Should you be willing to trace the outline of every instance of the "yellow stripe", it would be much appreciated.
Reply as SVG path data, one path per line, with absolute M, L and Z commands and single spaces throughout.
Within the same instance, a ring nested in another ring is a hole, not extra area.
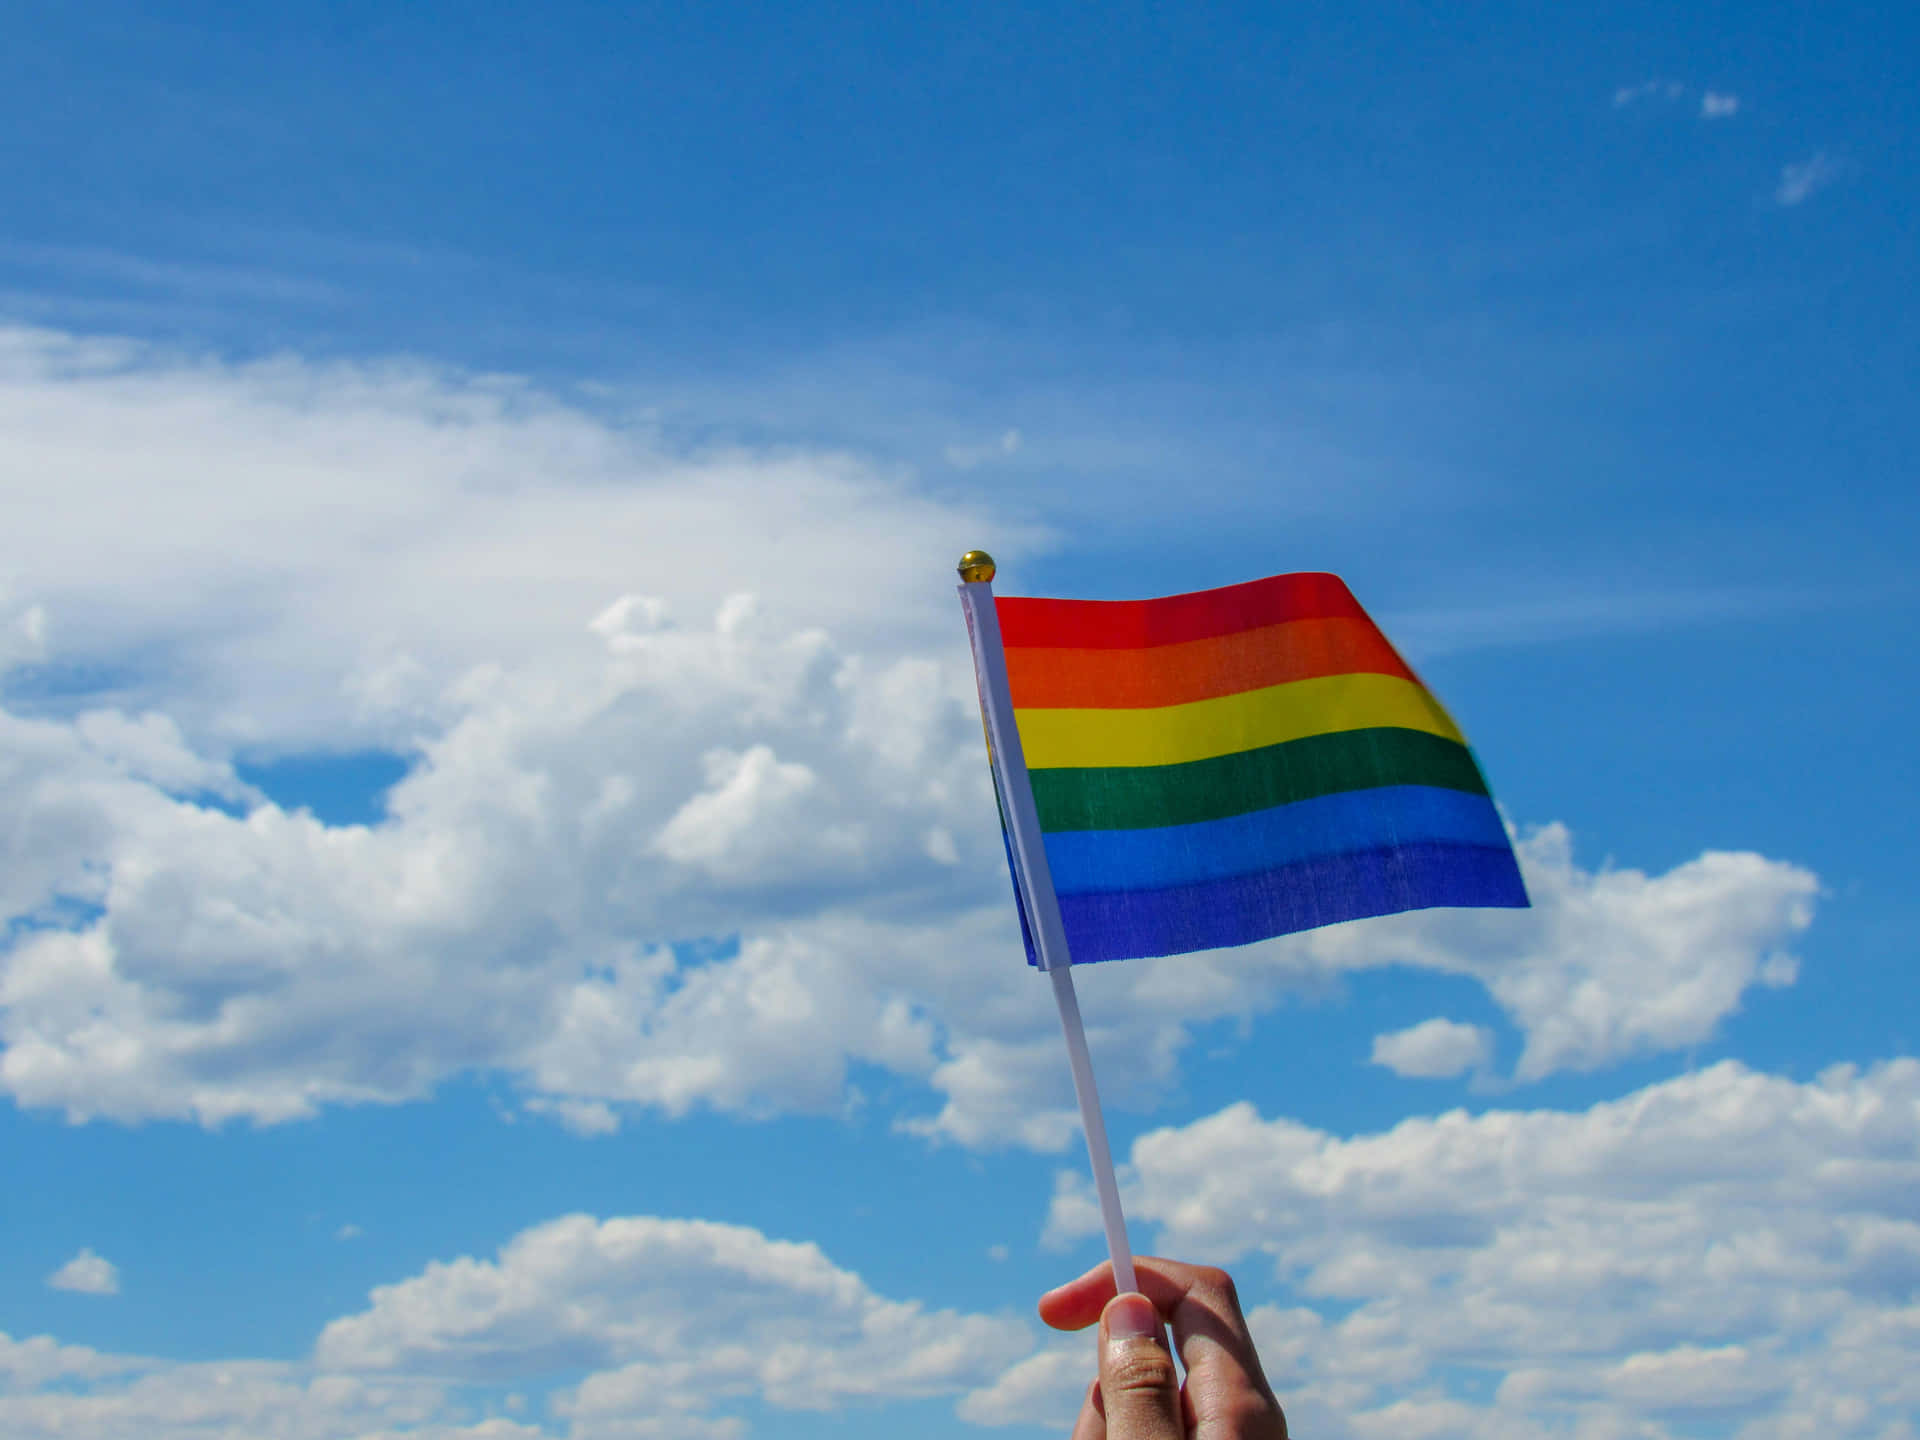
M 1464 744 L 1464 738 L 1439 704 L 1423 687 L 1399 677 L 1364 672 L 1292 682 L 1233 695 L 1166 707 L 1114 709 L 1020 709 L 1015 717 L 1028 767 L 1035 769 L 1166 765 L 1216 757 L 1327 733 L 1375 727 L 1396 727 L 1422 731 Z

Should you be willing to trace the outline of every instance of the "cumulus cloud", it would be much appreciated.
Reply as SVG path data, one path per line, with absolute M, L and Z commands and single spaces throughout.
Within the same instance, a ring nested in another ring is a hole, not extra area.
M 1696 1044 L 1710 1037 L 1750 988 L 1791 984 L 1798 965 L 1786 947 L 1809 923 L 1818 880 L 1804 869 L 1755 855 L 1711 852 L 1659 876 L 1623 869 L 1586 870 L 1574 861 L 1570 833 L 1554 824 L 1519 838 L 1516 848 L 1534 907 L 1526 911 L 1427 911 L 1348 924 L 1239 949 L 1094 968 L 1080 984 L 1081 998 L 1097 1054 L 1126 1054 L 1132 1062 L 1101 1083 L 1118 1104 L 1148 1104 L 1170 1081 L 1195 1024 L 1267 1011 L 1287 990 L 1320 984 L 1344 974 L 1398 964 L 1468 976 L 1482 983 L 1526 1037 L 1515 1077 L 1529 1082 L 1563 1070 L 1594 1070 L 1628 1057 Z M 1071 1142 L 1075 1117 L 1062 1092 L 1057 1038 L 1042 1027 L 1018 1043 L 997 1037 L 958 1041 L 929 1082 L 947 1096 L 940 1113 L 905 1123 L 914 1131 L 979 1146 L 1010 1138 L 1037 1149 L 1059 1149 Z M 1057 1107 L 1036 1098 L 1062 1095 Z
M 17 1342 L 0 1333 L 0 1376 L 7 1376 L 10 1355 L 25 1354 L 29 1367 L 12 1372 L 12 1385 L 0 1386 L 0 1429 L 12 1440 L 119 1440 L 132 1435 L 148 1440 L 250 1440 L 269 1434 L 289 1440 L 337 1440 L 343 1436 L 388 1440 L 552 1440 L 550 1433 L 495 1417 L 471 1423 L 445 1386 L 408 1377 L 377 1377 L 370 1382 L 348 1375 L 314 1374 L 309 1367 L 276 1361 L 240 1360 L 182 1364 L 141 1357 L 104 1355 L 74 1347 L 57 1347 L 43 1336 Z
M 1375 1036 L 1370 1060 L 1403 1076 L 1427 1078 L 1455 1077 L 1469 1069 L 1485 1067 L 1492 1058 L 1492 1035 L 1486 1028 L 1435 1017 L 1403 1030 Z
M 861 843 L 856 826 L 849 824 L 823 834 L 817 828 L 809 799 L 820 783 L 814 771 L 804 764 L 781 762 L 767 745 L 757 745 L 742 753 L 718 748 L 700 757 L 707 787 L 688 799 L 655 835 L 652 848 L 673 862 L 696 866 L 717 877 L 747 880 L 766 867 L 787 864 L 816 844 L 856 851 Z
M 1479 979 L 1527 1037 L 1515 1074 L 1528 1081 L 1562 1070 L 1591 1070 L 1633 1055 L 1684 1047 L 1706 1039 L 1753 986 L 1783 986 L 1795 980 L 1798 964 L 1786 947 L 1810 922 L 1818 881 L 1809 871 L 1750 853 L 1708 852 L 1658 877 L 1630 869 L 1585 870 L 1574 861 L 1570 833 L 1550 824 L 1523 838 L 1517 850 L 1534 907 L 1531 912 L 1442 911 L 1317 932 L 1304 942 L 1322 964 L 1404 963 Z
M 1090 1379 L 1097 1373 L 1097 1358 L 1092 1331 L 1075 1342 L 1053 1342 L 1005 1369 L 991 1383 L 967 1393 L 956 1408 L 960 1418 L 977 1425 L 995 1427 L 1038 1422 L 1064 1431 L 1072 1424 Z
M 56 659 L 112 678 L 113 697 L 0 704 L 0 913 L 13 926 L 0 956 L 0 1087 L 18 1103 L 82 1118 L 286 1121 L 334 1104 L 416 1100 L 461 1072 L 504 1073 L 530 1109 L 585 1135 L 610 1133 L 627 1107 L 764 1114 L 841 1109 L 850 1064 L 872 1064 L 929 1086 L 933 1103 L 898 1120 L 910 1133 L 969 1146 L 1067 1147 L 1077 1120 L 1048 1005 L 1020 960 L 964 641 L 944 582 L 955 534 L 981 534 L 969 513 L 882 483 L 842 456 L 681 454 L 529 386 L 410 368 L 192 364 L 133 347 L 16 330 L 0 339 L 0 459 L 60 480 L 9 546 L 11 614 L 45 600 Z M 1098 968 L 1082 987 L 1097 1050 L 1135 1060 L 1108 1088 L 1123 1107 L 1163 1095 L 1195 1025 L 1270 1010 L 1287 991 L 1382 965 L 1415 965 L 1478 978 L 1522 1031 L 1521 1080 L 1703 1040 L 1754 985 L 1787 984 L 1816 883 L 1803 870 L 1755 855 L 1706 855 L 1663 875 L 1581 868 L 1562 828 L 1521 838 L 1531 913 L 1424 912 L 1223 953 Z M 402 737 L 412 764 L 377 825 L 334 825 L 268 804 L 234 776 L 238 736 L 361 745 Z M 148 648 L 165 664 L 116 670 L 115 660 Z
M 1123 1171 L 1127 1210 L 1161 1252 L 1239 1266 L 1251 1284 L 1268 1270 L 1287 1295 L 1250 1316 L 1271 1376 L 1301 1417 L 1319 1414 L 1332 1434 L 1691 1433 L 1647 1430 L 1679 1419 L 1743 1424 L 1742 1436 L 1880 1435 L 1920 1403 L 1920 1384 L 1901 1348 L 1920 1333 L 1920 1226 L 1910 1200 L 1920 1182 L 1920 1061 L 1900 1059 L 1864 1071 L 1842 1066 L 1805 1085 L 1726 1062 L 1581 1111 L 1453 1112 L 1346 1139 L 1236 1105 L 1187 1126 L 1140 1136 Z M 1078 1172 L 1064 1172 L 1048 1223 L 1052 1241 L 1099 1233 L 1097 1205 Z M 1479 1397 L 1448 1389 L 1463 1375 L 1484 1380 Z
M 61 1345 L 49 1336 L 40 1336 L 17 1340 L 0 1332 L 0 1380 L 6 1389 L 34 1389 L 54 1382 L 93 1380 L 123 1372 L 138 1365 L 138 1361 L 106 1355 L 86 1347 Z
M 1700 114 L 1705 120 L 1729 118 L 1738 113 L 1741 103 L 1738 95 L 1708 90 L 1701 97 Z
M 387 825 L 334 827 L 263 804 L 241 814 L 171 796 L 129 766 L 120 730 L 0 715 L 0 790 L 14 819 L 0 885 L 12 914 L 48 914 L 77 901 L 99 912 L 89 924 L 36 928 L 15 942 L 0 973 L 0 1078 L 18 1099 L 83 1115 L 291 1118 L 326 1102 L 414 1098 L 465 1066 L 489 1065 L 587 1089 L 557 1098 L 745 1106 L 764 1093 L 831 1109 L 845 1059 L 855 1051 L 910 1073 L 930 1067 L 930 1033 L 902 987 L 926 990 L 935 970 L 901 968 L 897 955 L 931 949 L 909 904 L 938 886 L 938 919 L 966 933 L 965 906 L 1000 899 L 990 797 L 965 707 L 932 670 L 933 706 L 912 747 L 870 722 L 856 745 L 867 689 L 893 683 L 888 667 L 847 675 L 816 634 L 759 634 L 737 627 L 603 640 L 582 667 L 472 676 L 461 717 L 394 792 Z M 730 960 L 681 967 L 667 942 L 736 932 L 753 926 Z M 952 834 L 965 851 L 962 876 L 924 852 L 924 832 L 956 810 L 977 818 Z M 798 816 L 786 808 L 800 770 L 833 775 Z
M 329 1323 L 316 1345 L 315 1362 L 325 1369 L 417 1373 L 492 1380 L 583 1368 L 598 1372 L 563 1408 L 574 1417 L 631 1411 L 639 1396 L 664 1412 L 696 1414 L 716 1398 L 754 1394 L 782 1408 L 820 1410 L 857 1400 L 938 1395 L 981 1384 L 1027 1350 L 1033 1338 L 1024 1319 L 925 1311 L 916 1303 L 885 1300 L 810 1244 L 775 1241 L 750 1228 L 693 1220 L 629 1217 L 600 1221 L 576 1214 L 518 1234 L 492 1261 L 467 1259 L 433 1264 L 415 1278 L 375 1290 L 367 1311 Z
M 699 1220 L 571 1215 L 521 1231 L 490 1260 L 459 1256 L 372 1292 L 367 1308 L 326 1325 L 308 1362 L 231 1361 L 184 1365 L 0 1335 L 0 1430 L 12 1440 L 101 1440 L 133 1434 L 164 1440 L 247 1440 L 266 1432 L 306 1440 L 405 1435 L 418 1440 L 622 1440 L 655 1436 L 738 1440 L 750 1427 L 735 1411 L 746 1400 L 786 1410 L 827 1411 L 967 1393 L 986 1385 L 1033 1349 L 1035 1327 L 1021 1317 L 938 1310 L 880 1295 L 811 1244 L 777 1241 L 751 1228 Z M 551 1428 L 510 1418 L 526 1411 L 525 1389 L 544 1389 L 566 1371 L 585 1374 L 545 1395 Z
M 115 1295 L 120 1291 L 117 1267 L 88 1248 L 82 1248 L 79 1252 L 50 1276 L 46 1282 L 51 1288 L 92 1295 Z
M 70 479 L 75 500 L 13 546 L 1 626 L 116 687 L 72 706 L 0 706 L 1 1085 L 15 1102 L 93 1118 L 285 1121 L 330 1104 L 407 1101 L 468 1070 L 509 1075 L 525 1107 L 586 1135 L 610 1132 L 626 1109 L 839 1110 L 855 1062 L 921 1081 L 933 1098 L 896 1123 L 932 1141 L 1063 1150 L 1077 1123 L 1050 1006 L 1019 958 L 964 650 L 935 574 L 974 520 L 886 486 L 842 456 L 663 453 L 648 440 L 526 387 L 411 370 L 175 364 L 129 348 L 16 333 L 0 349 L 0 456 Z M 1237 1110 L 1136 1146 L 1128 1185 L 1172 1248 L 1267 1254 L 1296 1293 L 1254 1315 L 1307 1433 L 1443 1432 L 1490 1414 L 1514 1434 L 1523 1405 L 1610 1425 L 1620 1406 L 1731 1405 L 1772 1373 L 1779 1413 L 1836 1434 L 1894 1412 L 1886 1359 L 1911 1347 L 1912 1220 L 1888 1197 L 1911 1193 L 1910 1077 L 1898 1067 L 1797 1088 L 1731 1068 L 1580 1115 L 1449 1116 L 1346 1142 Z M 963 1391 L 978 1424 L 1023 1414 L 1087 1371 L 1084 1338 L 1033 1353 L 1004 1318 L 939 1314 L 881 1297 L 810 1249 L 697 1222 L 564 1220 L 385 1288 L 325 1332 L 313 1364 L 179 1367 L 31 1341 L 0 1344 L 0 1364 L 67 1375 L 0 1398 L 0 1432 L 251 1436 L 271 1414 L 292 1434 L 543 1435 L 459 1398 L 466 1381 L 561 1361 L 591 1372 L 553 1410 L 575 1436 L 739 1434 L 739 1418 L 690 1399 L 712 1393 L 804 1406 Z M 1379 966 L 1414 965 L 1478 980 L 1519 1030 L 1521 1081 L 1700 1042 L 1757 986 L 1790 984 L 1818 882 L 1763 855 L 1708 853 L 1663 873 L 1580 865 L 1561 826 L 1519 836 L 1532 912 L 1420 912 L 1224 952 L 1092 969 L 1081 990 L 1095 1050 L 1135 1062 L 1101 1077 L 1122 1107 L 1164 1095 L 1194 1028 Z M 377 825 L 333 826 L 269 805 L 235 778 L 231 755 L 247 740 L 404 745 L 412 764 Z M 716 1299 L 653 1336 L 623 1319 L 672 1304 L 663 1272 Z M 118 522 L 111 502 L 145 483 L 214 518 L 203 536 L 154 501 Z M 1498 1404 L 1442 1393 L 1433 1364 L 1499 1369 Z M 1461 1038 L 1414 1027 L 1380 1052 L 1415 1067 Z M 1765 1338 L 1775 1321 L 1863 1399 L 1852 1401 Z M 754 1306 L 775 1362 L 728 1353 L 727 1335 Z M 796 554 L 851 576 L 844 590 L 781 566 Z M 1050 1223 L 1070 1235 L 1086 1196 L 1066 1186 Z M 1600 1320 L 1590 1333 L 1567 1310 L 1586 1291 Z M 124 577 L 100 564 L 128 532 Z M 1178 1207 L 1178 1168 L 1206 1177 Z
M 0 648 L 54 636 L 67 663 L 117 671 L 121 709 L 165 711 L 189 733 L 236 745 L 410 745 L 420 724 L 444 715 L 445 688 L 477 665 L 526 663 L 626 592 L 661 595 L 705 617 L 749 575 L 771 609 L 852 640 L 926 641 L 952 630 L 951 595 L 938 580 L 974 536 L 1015 556 L 1041 533 L 1004 502 L 991 517 L 966 503 L 929 501 L 841 454 L 665 450 L 643 423 L 506 376 L 466 376 L 412 362 L 318 365 L 291 358 L 234 366 L 127 342 L 0 326 L 0 471 L 33 476 L 39 503 L 12 512 L 0 567 Z
M 1845 173 L 1845 165 L 1820 151 L 1803 161 L 1790 163 L 1783 167 L 1774 197 L 1781 207 L 1793 207 L 1802 204 L 1817 192 L 1830 186 Z
M 965 679 L 918 687 L 925 709 L 910 728 L 872 718 L 902 669 L 845 665 L 818 638 L 769 630 L 662 632 L 566 671 L 492 672 L 471 681 L 460 720 L 428 742 L 381 826 L 333 826 L 265 804 L 240 812 L 169 794 L 88 725 L 0 716 L 0 794 L 12 816 L 0 881 L 10 914 L 48 917 L 13 941 L 0 972 L 0 1083 L 20 1102 L 82 1117 L 289 1120 L 327 1104 L 416 1099 L 464 1069 L 497 1069 L 520 1079 L 530 1103 L 584 1133 L 606 1133 L 627 1103 L 679 1114 L 701 1105 L 747 1113 L 840 1108 L 848 1063 L 874 1063 L 932 1086 L 939 1108 L 901 1122 L 915 1133 L 972 1146 L 1066 1147 L 1076 1120 L 1049 1013 L 1020 958 Z M 1387 964 L 1414 965 L 1477 977 L 1522 1030 L 1521 1080 L 1704 1040 L 1752 986 L 1788 983 L 1817 882 L 1802 870 L 1754 855 L 1706 855 L 1662 875 L 1578 867 L 1565 830 L 1549 826 L 1520 841 L 1533 912 L 1429 912 L 1347 926 L 1237 951 L 1104 968 L 1086 977 L 1084 1003 L 1098 1049 L 1139 1059 L 1112 1087 L 1117 1104 L 1145 1104 L 1171 1080 L 1193 1025 L 1271 1008 L 1288 989 Z M 175 758 L 169 781 L 206 787 L 222 776 Z M 939 823 L 955 854 L 931 855 L 923 836 Z

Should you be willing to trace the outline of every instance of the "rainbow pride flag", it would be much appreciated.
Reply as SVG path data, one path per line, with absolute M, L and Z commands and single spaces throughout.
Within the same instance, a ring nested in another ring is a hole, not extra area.
M 1067 947 L 1073 963 L 1164 955 L 1239 944 L 1352 919 L 1437 906 L 1524 907 L 1529 903 L 1503 823 L 1461 732 L 1336 576 L 1305 572 L 1160 599 L 1123 602 L 995 597 L 1008 691 Z M 1030 962 L 1037 964 L 1025 896 L 1019 899 Z

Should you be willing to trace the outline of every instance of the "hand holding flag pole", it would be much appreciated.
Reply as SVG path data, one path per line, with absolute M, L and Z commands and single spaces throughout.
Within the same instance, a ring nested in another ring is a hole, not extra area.
M 1060 1017 L 1118 1292 L 1133 1292 L 1137 1285 L 1108 1142 L 1071 973 L 1070 957 L 1013 711 L 998 620 L 991 587 L 996 565 L 984 551 L 967 551 L 959 561 L 959 592 L 968 623 L 995 784 L 1000 799 L 1017 892 L 1040 968 L 1048 973 Z

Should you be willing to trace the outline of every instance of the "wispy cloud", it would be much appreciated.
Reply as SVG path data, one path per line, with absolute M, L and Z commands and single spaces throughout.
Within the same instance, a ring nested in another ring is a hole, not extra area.
M 1686 87 L 1678 81 L 1659 79 L 1652 79 L 1637 84 L 1620 86 L 1613 93 L 1613 107 L 1623 109 L 1648 100 L 1678 101 L 1685 93 Z
M 943 455 L 949 465 L 956 469 L 967 470 L 1009 458 L 1018 453 L 1022 443 L 1021 432 L 1016 429 L 1009 429 L 995 439 L 983 444 L 958 444 L 946 446 Z
M 1475 649 L 1532 644 L 1562 643 L 1582 636 L 1667 630 L 1685 626 L 1798 614 L 1855 603 L 1866 597 L 1849 591 L 1789 586 L 1734 586 L 1656 589 L 1616 585 L 1565 583 L 1557 591 L 1520 590 L 1494 604 L 1404 611 L 1393 614 L 1387 627 L 1402 650 L 1422 660 Z
M 1819 191 L 1826 188 L 1842 177 L 1846 170 L 1844 163 L 1833 159 L 1824 152 L 1817 152 L 1806 160 L 1790 163 L 1783 167 L 1775 195 L 1776 202 L 1783 207 L 1798 206 Z
M 338 289 L 318 281 L 245 264 L 171 261 L 130 255 L 99 246 L 67 246 L 0 244 L 0 269 L 15 269 L 58 282 L 102 284 L 205 301 L 301 304 L 330 304 L 341 298 Z
M 48 1278 L 47 1283 L 51 1288 L 92 1295 L 116 1295 L 119 1291 L 118 1272 L 114 1265 L 88 1248 L 82 1248 L 74 1257 Z
M 1645 103 L 1677 104 L 1690 93 L 1690 87 L 1679 81 L 1668 79 L 1651 79 L 1635 84 L 1618 86 L 1613 93 L 1612 102 L 1615 109 L 1625 109 Z M 1713 120 L 1730 118 L 1738 113 L 1742 103 L 1739 96 L 1730 92 L 1708 89 L 1701 92 L 1698 113 L 1702 119 Z

